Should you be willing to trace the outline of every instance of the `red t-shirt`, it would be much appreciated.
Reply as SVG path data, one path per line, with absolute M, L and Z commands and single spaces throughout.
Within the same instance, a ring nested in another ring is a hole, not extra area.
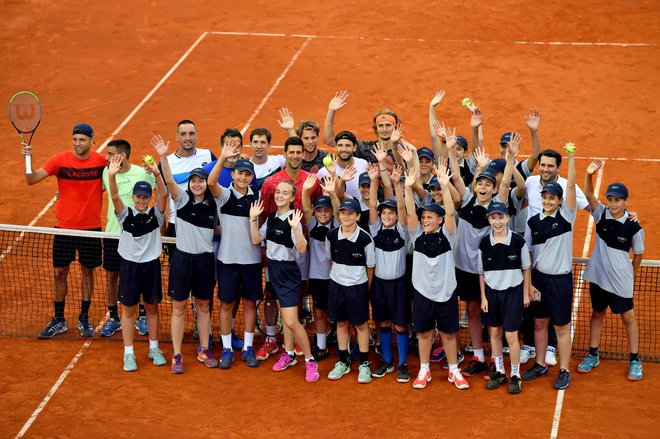
M 102 173 L 107 164 L 104 156 L 96 152 L 91 152 L 90 157 L 84 160 L 77 159 L 71 151 L 56 154 L 43 165 L 43 169 L 50 175 L 56 176 L 58 183 L 59 198 L 56 215 L 56 226 L 61 228 L 74 229 L 92 229 L 101 227 L 102 193 Z
M 295 185 L 296 189 L 296 193 L 294 201 L 294 208 L 302 211 L 302 189 L 305 181 L 310 173 L 304 170 L 300 170 L 299 178 L 295 181 L 291 180 L 283 168 L 281 171 L 267 178 L 262 185 L 261 194 L 261 198 L 264 204 L 264 210 L 263 215 L 267 216 L 276 211 L 277 209 L 274 198 L 275 189 L 280 182 L 285 180 L 292 181 Z M 310 198 L 313 203 L 318 197 L 322 195 L 322 189 L 318 182 L 310 192 Z

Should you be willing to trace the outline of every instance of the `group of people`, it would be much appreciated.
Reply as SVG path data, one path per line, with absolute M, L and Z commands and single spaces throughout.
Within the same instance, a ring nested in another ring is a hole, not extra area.
M 335 151 L 331 155 L 319 149 L 320 125 L 307 119 L 295 125 L 292 113 L 281 108 L 279 126 L 287 132 L 283 155 L 270 155 L 271 131 L 258 127 L 249 134 L 251 155 L 243 154 L 242 132 L 227 128 L 220 138 L 220 156 L 197 146 L 197 128 L 190 119 L 177 123 L 175 152 L 158 134 L 151 141 L 157 160 L 145 156 L 139 165 L 130 163 L 131 146 L 125 139 L 108 142 L 105 157 L 91 150 L 95 134 L 87 123 L 73 128 L 73 151 L 58 153 L 37 170 L 25 174 L 28 185 L 54 175 L 58 180 L 57 228 L 101 231 L 102 191 L 109 192 L 107 231 L 120 233 L 119 240 L 56 236 L 52 249 L 55 272 L 54 317 L 38 337 L 47 339 L 68 330 L 64 314 L 68 270 L 78 251 L 82 274 L 82 304 L 77 326 L 83 338 L 95 335 L 88 316 L 93 290 L 94 269 L 102 264 L 107 273 L 108 320 L 100 335 L 109 336 L 121 328 L 124 341 L 124 371 L 138 370 L 133 344 L 134 326 L 149 337 L 148 356 L 156 366 L 168 364 L 158 344 L 158 305 L 163 297 L 160 272 L 161 230 L 167 221 L 166 236 L 177 236 L 174 248 L 167 248 L 170 265 L 168 294 L 172 301 L 172 373 L 184 373 L 182 345 L 187 303 L 193 303 L 200 342 L 196 359 L 208 367 L 231 368 L 236 347 L 250 368 L 279 351 L 274 322 L 266 322 L 265 342 L 255 351 L 256 303 L 267 293 L 277 300 L 284 328 L 283 352 L 272 367 L 277 373 L 297 364 L 296 355 L 304 356 L 306 381 L 319 380 L 318 361 L 329 356 L 327 342 L 328 320 L 336 324 L 338 360 L 327 377 L 336 381 L 351 371 L 350 337 L 354 328 L 359 353 L 357 382 L 366 383 L 395 371 L 398 382 L 409 382 L 408 349 L 411 333 L 419 340 L 420 367 L 412 387 L 422 390 L 431 380 L 430 362 L 445 362 L 449 382 L 461 389 L 469 388 L 468 378 L 483 375 L 490 390 L 508 383 L 508 393 L 521 393 L 522 383 L 546 375 L 559 354 L 560 369 L 553 387 L 565 390 L 570 384 L 571 322 L 573 296 L 572 241 L 577 210 L 588 210 L 596 222 L 597 244 L 583 276 L 589 282 L 592 307 L 590 352 L 576 370 L 585 374 L 599 365 L 598 345 L 606 308 L 620 315 L 627 332 L 630 355 L 628 380 L 642 379 L 637 326 L 633 309 L 633 281 L 644 252 L 644 232 L 627 208 L 628 190 L 621 182 L 608 185 L 605 205 L 594 196 L 592 177 L 604 164 L 596 159 L 587 167 L 584 192 L 577 186 L 573 144 L 562 150 L 542 149 L 538 132 L 542 113 L 533 108 L 524 119 L 532 140 L 529 159 L 517 161 L 523 136 L 513 131 L 501 135 L 498 158 L 490 158 L 483 147 L 482 110 L 469 103 L 471 142 L 438 120 L 436 111 L 446 93 L 438 91 L 429 104 L 430 147 L 417 148 L 405 140 L 403 125 L 397 114 L 389 109 L 378 110 L 371 121 L 377 140 L 359 141 L 351 131 L 334 132 L 335 116 L 348 102 L 348 92 L 340 91 L 331 99 L 323 129 L 323 142 Z M 473 357 L 463 369 L 458 367 L 465 357 L 458 344 L 459 300 L 465 301 Z M 311 343 L 298 317 L 303 294 L 312 295 L 316 335 Z M 222 349 L 219 361 L 212 355 L 211 317 L 217 281 Z M 370 317 L 378 329 L 380 363 L 373 369 L 369 361 Z M 240 300 L 244 311 L 243 341 L 234 335 L 233 318 Z M 484 351 L 484 327 L 492 343 L 489 362 Z M 503 353 L 506 343 L 510 357 L 510 374 L 505 371 Z M 567 179 L 559 176 L 564 153 L 568 166 Z M 519 365 L 534 358 L 534 365 L 523 373 Z M 32 148 L 23 143 L 23 155 L 32 155 Z M 266 265 L 266 289 L 261 283 Z M 437 333 L 441 342 L 433 348 Z

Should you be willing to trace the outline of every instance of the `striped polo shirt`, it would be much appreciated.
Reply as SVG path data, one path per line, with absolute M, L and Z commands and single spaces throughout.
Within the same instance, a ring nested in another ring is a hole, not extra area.
M 523 274 L 522 270 L 530 269 L 530 260 L 529 251 L 524 238 L 520 235 L 507 228 L 507 235 L 504 241 L 498 242 L 495 238 L 492 233 L 483 238 L 479 246 L 479 273 L 484 275 L 485 283 L 494 290 L 502 291 L 519 285 L 523 283 Z
M 168 161 L 174 180 L 182 191 L 187 191 L 190 171 L 199 167 L 203 167 L 217 158 L 211 151 L 207 149 L 196 148 L 192 156 L 183 157 L 178 155 L 178 150 L 166 157 Z M 176 209 L 170 195 L 169 202 L 170 209 L 168 219 L 169 223 L 175 223 Z M 178 228 L 177 233 L 178 236 Z
M 458 234 L 448 232 L 444 225 L 437 232 L 428 234 L 423 232 L 422 224 L 418 224 L 417 228 L 409 232 L 414 245 L 412 273 L 412 282 L 415 290 L 430 300 L 437 302 L 445 302 L 450 299 L 457 286 L 455 275 L 454 254 L 452 250 Z
M 342 226 L 329 231 L 326 237 L 326 254 L 333 262 L 330 274 L 330 279 L 339 284 L 345 286 L 353 286 L 360 285 L 368 281 L 367 272 L 367 267 L 372 268 L 375 264 L 375 252 L 373 240 L 368 233 L 359 227 L 356 228 L 352 235 L 346 237 L 342 232 Z
M 260 245 L 252 245 L 250 230 L 250 217 L 249 213 L 252 203 L 258 200 L 259 196 L 258 190 L 253 186 L 248 187 L 246 196 L 237 191 L 231 182 L 229 188 L 221 187 L 221 194 L 217 202 L 219 218 L 223 239 L 220 240 L 217 259 L 226 264 L 255 264 L 261 262 L 261 252 Z
M 528 219 L 525 234 L 525 239 L 532 254 L 532 267 L 545 274 L 554 275 L 566 274 L 572 272 L 573 228 L 577 213 L 577 209 L 570 209 L 563 204 L 549 216 L 541 212 Z
M 163 224 L 165 219 L 164 214 L 159 211 L 157 207 L 149 207 L 146 212 L 141 213 L 133 207 L 125 207 L 116 215 L 120 228 L 120 236 L 118 246 L 118 253 L 125 260 L 137 263 L 149 262 L 159 258 L 162 250 L 162 244 L 160 228 Z
M 613 218 L 609 209 L 600 203 L 592 214 L 596 223 L 597 238 L 593 253 L 583 274 L 583 278 L 598 285 L 603 289 L 624 298 L 632 298 L 634 287 L 634 271 L 628 254 L 632 250 L 634 254 L 642 254 L 644 250 L 644 232 L 639 223 L 630 221 L 627 210 L 619 220 Z
M 376 262 L 374 274 L 380 279 L 387 280 L 397 279 L 405 275 L 406 270 L 407 242 L 409 238 L 408 230 L 397 221 L 393 227 L 385 229 L 379 217 L 375 223 L 369 226 L 371 234 L 373 238 L 375 249 L 375 258 Z
M 221 198 L 219 197 L 209 202 L 195 202 L 193 197 L 186 191 L 181 190 L 179 194 L 178 198 L 173 199 L 175 210 L 176 208 L 176 231 L 177 233 L 176 244 L 177 249 L 190 254 L 198 254 L 209 253 L 213 251 L 213 238 L 214 228 L 217 218 L 217 201 Z
M 295 261 L 297 252 L 295 248 L 296 240 L 294 232 L 288 222 L 288 218 L 294 213 L 294 210 L 290 210 L 279 216 L 275 212 L 271 213 L 258 232 L 262 235 L 261 236 L 266 238 L 266 255 L 269 260 L 278 261 Z M 299 225 L 300 232 L 302 233 L 302 226 Z
M 330 278 L 330 274 L 331 266 L 330 259 L 326 253 L 325 248 L 325 244 L 327 233 L 333 229 L 339 227 L 339 222 L 333 218 L 328 224 L 322 224 L 314 217 L 307 223 L 309 239 L 308 244 L 310 257 L 309 268 L 309 279 L 322 279 L 326 280 Z

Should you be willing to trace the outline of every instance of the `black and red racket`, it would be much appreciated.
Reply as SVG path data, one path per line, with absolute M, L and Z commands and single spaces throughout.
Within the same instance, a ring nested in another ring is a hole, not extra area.
M 31 134 L 26 144 L 30 145 L 33 135 L 40 123 L 42 116 L 42 105 L 37 95 L 29 91 L 21 91 L 16 93 L 10 98 L 8 110 L 10 121 L 19 134 L 23 143 L 26 143 L 23 134 Z M 31 155 L 25 155 L 26 174 L 32 173 L 31 159 Z

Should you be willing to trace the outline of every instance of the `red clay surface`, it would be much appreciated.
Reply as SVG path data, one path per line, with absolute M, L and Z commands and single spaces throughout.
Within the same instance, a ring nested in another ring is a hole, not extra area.
M 558 147 L 570 139 L 576 143 L 579 157 L 599 156 L 632 159 L 606 162 L 602 188 L 619 179 L 631 189 L 630 209 L 638 212 L 646 233 L 646 258 L 660 260 L 660 228 L 653 209 L 660 199 L 652 179 L 660 170 L 657 121 L 660 8 L 657 2 L 587 2 L 554 5 L 475 1 L 437 5 L 426 2 L 310 2 L 292 7 L 288 2 L 162 2 L 3 2 L 4 25 L 0 31 L 0 89 L 7 100 L 18 89 L 37 91 L 44 104 L 44 119 L 34 139 L 36 168 L 54 153 L 70 148 L 70 129 L 77 122 L 86 121 L 95 128 L 98 147 L 104 142 L 181 56 L 206 31 L 260 32 L 343 37 L 312 39 L 248 128 L 267 126 L 274 134 L 273 144 L 282 144 L 286 135 L 276 124 L 278 107 L 287 106 L 297 117 L 323 121 L 328 100 L 337 89 L 349 89 L 349 105 L 337 115 L 336 128 L 353 130 L 362 138 L 373 138 L 369 122 L 375 109 L 391 107 L 403 118 L 407 138 L 417 146 L 428 145 L 427 106 L 436 89 L 448 89 L 448 96 L 438 109 L 439 118 L 466 134 L 470 120 L 458 102 L 467 95 L 485 111 L 485 145 L 492 155 L 501 132 L 518 129 L 524 136 L 523 149 L 529 151 L 529 135 L 522 118 L 531 106 L 542 109 L 541 142 L 544 147 Z M 529 384 L 518 397 L 483 390 L 481 380 L 468 392 L 459 393 L 445 381 L 445 373 L 434 368 L 434 382 L 422 393 L 395 382 L 392 376 L 364 387 L 355 384 L 355 373 L 337 383 L 304 384 L 302 365 L 278 375 L 263 367 L 250 371 L 239 361 L 231 371 L 210 371 L 192 361 L 193 346 L 187 345 L 187 374 L 174 378 L 166 368 L 156 369 L 141 358 L 147 345 L 137 344 L 141 370 L 132 376 L 121 372 L 121 343 L 95 341 L 27 433 L 28 437 L 75 437 L 225 434 L 244 437 L 249 430 L 258 437 L 280 433 L 404 436 L 540 437 L 550 434 L 556 398 L 549 379 Z M 226 126 L 243 127 L 305 39 L 289 37 L 209 35 L 117 135 L 132 142 L 135 158 L 146 152 L 154 131 L 173 141 L 176 121 L 191 117 L 199 126 L 200 146 L 218 150 L 219 136 Z M 652 437 L 658 426 L 658 368 L 647 364 L 643 382 L 627 383 L 624 363 L 606 362 L 589 377 L 576 376 L 565 397 L 559 437 L 589 436 Z M 83 343 L 72 341 L 40 341 L 2 338 L 6 372 L 0 386 L 1 436 L 15 436 Z M 4 117 L 0 140 L 5 147 L 0 173 L 5 178 L 0 223 L 28 224 L 56 192 L 54 178 L 28 189 L 24 182 L 18 136 Z M 643 43 L 651 46 L 514 44 L 513 41 Z M 588 215 L 579 214 L 575 237 L 575 256 L 581 256 Z M 53 226 L 55 210 L 50 208 L 36 225 Z M 589 160 L 577 160 L 580 184 Z M 331 366 L 327 361 L 320 368 L 324 375 Z M 467 415 L 482 406 L 483 414 Z

